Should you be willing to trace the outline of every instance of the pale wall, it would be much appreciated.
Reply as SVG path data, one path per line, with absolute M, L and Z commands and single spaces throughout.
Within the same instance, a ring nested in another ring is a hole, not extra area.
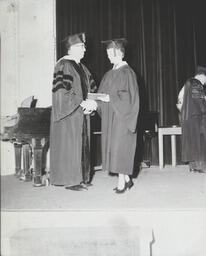
M 56 42 L 55 33 L 55 0 L 0 0 L 0 25 L 1 47 L 1 116 L 11 115 L 15 114 L 22 101 L 33 94 L 38 100 L 37 107 L 46 107 L 51 105 L 51 86 L 53 69 L 56 59 L 56 55 L 55 46 Z M 9 174 L 14 167 L 13 157 L 11 154 L 12 150 L 10 149 L 13 145 L 8 145 L 6 151 L 2 145 L 1 158 L 8 159 L 9 163 L 5 166 L 1 164 L 2 173 L 8 172 L 5 169 L 10 168 Z
M 139 227 L 143 230 L 142 237 L 143 242 L 147 243 L 147 251 L 140 256 L 206 256 L 206 245 L 205 241 L 206 233 L 205 210 L 174 210 L 170 209 L 164 210 L 131 210 L 104 210 L 100 211 L 90 210 L 91 211 L 83 210 L 76 211 L 71 209 L 46 212 L 48 211 L 10 212 L 2 212 L 1 216 L 2 230 L 2 255 L 10 256 L 10 237 L 18 231 L 22 229 L 33 228 L 76 227 L 114 227 L 124 227 L 135 226 Z M 151 248 L 152 254 L 148 253 L 149 249 L 149 241 L 151 241 L 152 231 L 154 238 Z M 148 235 L 143 233 L 147 231 Z

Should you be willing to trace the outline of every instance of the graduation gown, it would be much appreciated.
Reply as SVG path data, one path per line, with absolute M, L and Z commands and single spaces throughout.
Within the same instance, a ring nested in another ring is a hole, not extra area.
M 202 169 L 206 168 L 206 103 L 205 98 L 204 89 L 200 81 L 194 78 L 189 78 L 186 82 L 184 86 L 184 90 L 183 103 L 181 110 L 182 139 L 182 162 L 195 162 L 198 169 Z
M 89 126 L 89 116 L 84 114 L 81 106 L 80 105 L 83 100 L 87 97 L 87 92 L 91 91 L 95 91 L 95 86 L 93 78 L 87 68 L 81 63 L 81 70 L 78 65 L 73 61 L 62 58 L 57 63 L 55 67 L 52 94 L 52 109 L 50 135 L 50 174 L 51 184 L 58 185 L 66 185 L 66 186 L 79 184 L 82 181 L 88 182 L 90 177 L 89 140 L 90 131 Z
M 101 116 L 102 124 L 102 165 L 104 170 L 114 173 L 119 173 L 131 175 L 133 172 L 134 158 L 136 147 L 136 128 L 139 109 L 139 91 L 135 73 L 127 64 L 119 68 L 108 71 L 104 76 L 101 82 L 98 92 L 109 94 L 110 98 L 110 102 L 99 102 L 99 112 Z

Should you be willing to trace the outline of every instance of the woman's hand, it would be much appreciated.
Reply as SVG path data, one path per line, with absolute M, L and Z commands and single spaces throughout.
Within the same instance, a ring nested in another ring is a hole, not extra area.
M 98 97 L 98 100 L 100 100 L 104 102 L 110 102 L 110 98 L 108 94 L 104 95 L 106 96 L 102 96 Z

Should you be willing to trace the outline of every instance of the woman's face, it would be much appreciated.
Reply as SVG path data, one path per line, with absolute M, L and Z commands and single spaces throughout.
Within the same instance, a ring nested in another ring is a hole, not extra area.
M 120 49 L 110 48 L 108 49 L 107 50 L 107 54 L 108 58 L 112 64 L 117 64 L 121 62 L 123 58 L 123 55 Z

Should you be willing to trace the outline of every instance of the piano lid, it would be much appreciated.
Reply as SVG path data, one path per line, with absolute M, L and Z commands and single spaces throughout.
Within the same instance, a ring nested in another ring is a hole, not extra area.
M 34 98 L 34 96 L 30 96 L 28 97 L 22 101 L 21 106 L 23 108 L 32 108 L 36 107 L 37 99 Z
M 15 114 L 11 116 L 9 116 L 1 117 L 1 129 L 2 127 L 1 134 L 2 132 L 4 127 L 10 127 L 14 126 L 18 123 L 19 119 L 19 113 L 18 113 L 16 114 Z M 30 96 L 28 97 L 22 101 L 21 106 L 21 108 L 35 108 L 37 101 L 38 100 L 33 97 L 35 96 Z

